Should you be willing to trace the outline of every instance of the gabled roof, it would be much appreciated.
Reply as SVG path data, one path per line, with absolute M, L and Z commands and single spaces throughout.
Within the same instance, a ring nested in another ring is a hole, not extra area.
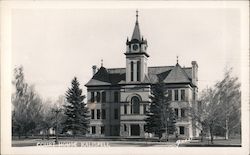
M 166 66 L 148 67 L 148 76 L 145 76 L 144 81 L 140 82 L 143 83 L 150 83 L 155 84 L 158 80 L 158 79 L 162 80 L 166 83 L 187 83 L 191 82 L 192 76 L 192 68 L 190 67 L 186 68 L 184 67 L 182 68 L 177 62 L 176 66 Z M 98 71 L 92 78 L 85 86 L 109 86 L 122 84 L 126 84 L 126 69 L 124 68 L 111 68 L 107 69 L 103 67 L 101 67 Z
M 165 82 L 163 83 L 186 83 L 191 82 L 187 74 L 181 67 L 178 63 L 177 63 L 175 67 L 171 70 L 163 81 Z

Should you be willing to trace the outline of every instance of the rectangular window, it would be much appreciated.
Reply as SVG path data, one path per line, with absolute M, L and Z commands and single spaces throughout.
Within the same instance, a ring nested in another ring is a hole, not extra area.
M 141 77 L 140 72 L 140 68 L 141 64 L 140 66 L 140 61 L 137 61 L 137 81 L 140 81 L 140 75 Z
M 181 101 L 185 101 L 185 90 L 181 90 Z
M 185 109 L 181 109 L 181 117 L 185 117 Z
M 127 131 L 127 127 L 125 123 L 124 126 L 124 131 Z
M 97 119 L 100 119 L 100 109 L 97 109 Z
M 94 126 L 91 127 L 92 134 L 96 134 L 96 127 Z
M 127 114 L 127 105 L 124 105 L 124 114 Z
M 97 92 L 97 96 L 96 97 L 97 103 L 100 103 L 100 92 Z
M 114 102 L 119 102 L 119 94 L 116 90 L 116 92 L 114 92 Z
M 146 114 L 147 110 L 147 105 L 145 103 L 143 106 L 143 114 Z
M 178 119 L 178 108 L 176 108 L 174 109 L 175 113 L 175 115 Z
M 95 114 L 95 110 L 93 108 L 91 111 L 91 119 L 96 119 L 94 118 Z
M 106 119 L 106 110 L 104 109 L 102 109 L 102 119 Z
M 118 109 L 114 109 L 114 119 L 118 119 Z
M 178 90 L 174 90 L 175 95 L 174 93 L 175 97 L 175 101 L 178 101 L 179 96 L 178 95 Z
M 104 134 L 105 132 L 105 126 L 101 126 L 101 134 Z
M 94 94 L 96 93 L 92 92 L 91 93 L 91 102 L 94 102 L 95 100 Z
M 180 136 L 181 135 L 185 134 L 184 129 L 186 129 L 182 126 L 179 127 L 180 132 Z
M 134 77 L 133 79 L 134 73 L 134 65 L 133 60 L 130 65 L 131 67 L 130 66 L 131 70 L 131 81 L 134 81 Z
M 106 92 L 102 92 L 102 103 L 105 103 L 106 101 Z
M 166 100 L 171 101 L 172 101 L 172 90 L 168 90 L 168 99 Z

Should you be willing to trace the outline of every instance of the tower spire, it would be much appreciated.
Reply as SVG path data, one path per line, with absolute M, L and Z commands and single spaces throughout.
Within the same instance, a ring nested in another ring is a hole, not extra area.
M 139 14 L 138 16 L 138 10 L 136 10 L 136 21 L 134 29 L 131 40 L 135 39 L 139 41 L 141 40 L 141 36 L 139 26 L 138 18 Z
M 103 67 L 103 59 L 101 59 L 101 67 Z
M 177 65 L 179 60 L 178 59 L 179 58 L 177 54 L 177 63 Z
M 138 18 L 139 14 L 138 16 L 138 10 L 136 10 L 136 23 L 138 23 Z

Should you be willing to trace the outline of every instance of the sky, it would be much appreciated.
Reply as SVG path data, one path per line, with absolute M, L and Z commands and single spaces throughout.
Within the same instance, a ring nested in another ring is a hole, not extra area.
M 59 95 L 64 95 L 70 85 L 74 75 L 79 79 L 84 94 L 86 94 L 86 88 L 84 85 L 89 81 L 92 76 L 92 65 L 96 65 L 100 67 L 102 58 L 104 67 L 109 68 L 116 68 L 125 67 L 125 59 L 126 41 L 127 37 L 131 38 L 135 22 L 135 16 L 136 8 L 108 9 L 97 8 L 93 9 L 89 8 L 85 9 L 15 9 L 12 14 L 12 26 L 11 30 L 12 34 L 12 69 L 21 65 L 24 67 L 25 80 L 30 84 L 34 84 L 37 92 L 45 99 L 49 98 L 53 100 L 57 99 Z M 197 61 L 199 67 L 198 69 L 199 91 L 214 84 L 223 78 L 223 74 L 226 67 L 233 67 L 233 75 L 240 78 L 241 54 L 241 39 L 240 10 L 233 8 L 182 8 L 174 7 L 172 8 L 137 8 L 139 11 L 139 22 L 141 33 L 148 42 L 148 47 L 147 51 L 150 56 L 148 60 L 148 66 L 172 66 L 176 64 L 176 56 L 179 56 L 179 65 L 187 67 L 191 67 L 191 61 Z

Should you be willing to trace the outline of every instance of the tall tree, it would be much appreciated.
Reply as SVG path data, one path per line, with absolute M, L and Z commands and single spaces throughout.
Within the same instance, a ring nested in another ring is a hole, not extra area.
M 222 80 L 216 83 L 213 87 L 203 90 L 200 96 L 200 100 L 202 108 L 198 110 L 192 107 L 189 111 L 191 112 L 191 116 L 194 120 L 198 122 L 197 127 L 204 133 L 210 134 L 210 140 L 212 144 L 215 134 L 226 137 L 224 138 L 228 140 L 230 131 L 240 134 L 241 126 L 241 113 L 240 109 L 241 105 L 241 99 L 240 84 L 237 77 L 232 77 L 231 72 L 233 71 L 230 69 L 225 72 L 225 76 Z
M 72 131 L 74 138 L 75 136 L 75 135 L 80 133 L 82 134 L 86 134 L 88 130 L 89 126 L 89 116 L 88 109 L 84 101 L 85 96 L 83 94 L 82 96 L 82 91 L 79 87 L 80 84 L 79 83 L 76 77 L 74 77 L 71 83 L 71 86 L 66 93 L 66 97 L 67 103 L 64 107 L 65 107 L 65 110 L 66 120 L 64 124 L 65 125 L 64 130 L 65 131 Z
M 219 104 L 218 108 L 222 111 L 220 112 L 221 122 L 222 127 L 225 131 L 225 139 L 229 139 L 229 134 L 235 131 L 240 133 L 241 119 L 241 110 L 240 112 L 241 104 L 241 99 L 240 84 L 237 77 L 233 77 L 232 74 L 232 68 L 226 70 L 224 74 L 224 79 L 216 84 L 215 87 L 216 87 Z
M 170 103 L 172 103 L 168 101 L 167 91 L 166 91 L 164 83 L 160 82 L 159 82 L 153 86 L 151 91 L 151 95 L 150 97 L 151 101 L 149 109 L 146 113 L 147 118 L 146 116 L 145 122 L 146 122 L 145 128 L 146 132 L 150 133 L 154 133 L 156 135 L 161 139 L 164 132 L 167 134 L 167 139 L 168 141 L 168 136 L 169 134 L 174 132 L 175 130 L 175 118 L 173 110 L 171 107 Z
M 25 82 L 24 77 L 23 67 L 18 67 L 14 69 L 14 77 L 13 84 L 15 88 L 15 92 L 12 95 L 12 102 L 13 106 L 12 117 L 12 133 L 14 134 L 18 134 L 19 138 L 24 134 L 27 138 L 28 133 L 34 133 L 38 132 L 37 129 L 39 121 L 40 123 L 41 117 L 42 101 L 38 94 L 35 91 L 34 86 L 30 86 Z

